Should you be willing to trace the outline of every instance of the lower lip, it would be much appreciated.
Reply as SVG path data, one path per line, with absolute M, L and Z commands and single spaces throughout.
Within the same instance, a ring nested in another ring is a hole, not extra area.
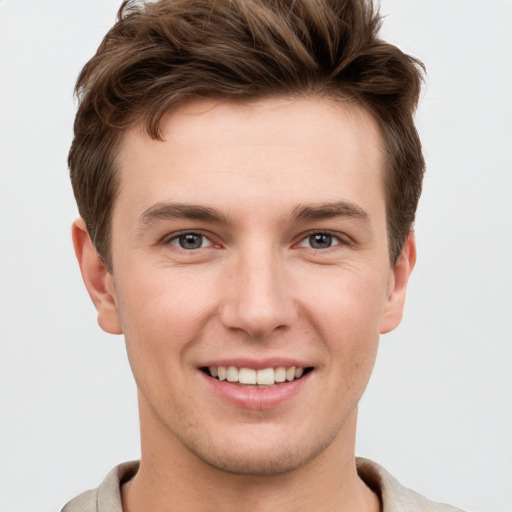
M 269 387 L 261 388 L 246 387 L 226 381 L 221 381 L 215 378 L 210 377 L 201 371 L 202 376 L 213 391 L 217 395 L 224 401 L 238 407 L 253 410 L 271 409 L 285 403 L 295 397 L 304 387 L 310 379 L 313 372 L 312 370 L 300 378 L 290 382 L 280 383 Z

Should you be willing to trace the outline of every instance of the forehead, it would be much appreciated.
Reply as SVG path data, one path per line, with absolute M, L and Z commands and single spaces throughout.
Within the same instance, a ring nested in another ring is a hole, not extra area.
M 383 153 L 382 138 L 376 121 L 364 108 L 354 102 L 315 97 L 268 99 L 250 102 L 234 102 L 207 100 L 191 102 L 164 116 L 161 126 L 164 141 L 152 140 L 141 125 L 135 126 L 124 135 L 118 156 L 120 175 L 119 199 L 129 195 L 131 207 L 143 209 L 153 202 L 174 200 L 195 202 L 222 208 L 234 195 L 245 201 L 233 206 L 251 208 L 257 201 L 277 201 L 292 208 L 299 202 L 334 201 L 345 195 L 345 199 L 366 202 L 383 202 Z

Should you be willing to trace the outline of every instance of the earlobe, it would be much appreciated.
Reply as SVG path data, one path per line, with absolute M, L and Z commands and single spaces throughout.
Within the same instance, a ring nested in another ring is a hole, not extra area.
M 101 328 L 105 331 L 112 334 L 122 334 L 122 329 L 119 318 L 115 297 L 112 276 L 106 269 L 103 263 L 90 239 L 84 220 L 80 218 L 72 224 L 72 236 L 75 253 L 79 264 L 84 283 L 95 306 L 98 314 L 98 322 Z
M 401 323 L 409 279 L 416 261 L 416 247 L 414 231 L 411 231 L 405 242 L 401 253 L 394 267 L 390 292 L 386 304 L 380 327 L 380 334 L 384 334 L 393 330 Z

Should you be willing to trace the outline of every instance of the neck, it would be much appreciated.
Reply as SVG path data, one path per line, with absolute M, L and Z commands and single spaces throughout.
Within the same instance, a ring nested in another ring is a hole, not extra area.
M 123 512 L 139 512 L 146 510 L 193 512 L 205 512 L 221 510 L 227 512 L 244 510 L 250 502 L 250 509 L 256 512 L 263 512 L 279 510 L 283 512 L 319 511 L 324 512 L 379 512 L 380 506 L 378 498 L 363 482 L 358 476 L 355 464 L 355 428 L 357 411 L 334 440 L 321 454 L 303 466 L 287 473 L 278 475 L 245 475 L 228 473 L 205 463 L 190 452 L 161 425 L 150 425 L 141 420 L 142 453 L 139 471 L 133 479 L 122 486 Z

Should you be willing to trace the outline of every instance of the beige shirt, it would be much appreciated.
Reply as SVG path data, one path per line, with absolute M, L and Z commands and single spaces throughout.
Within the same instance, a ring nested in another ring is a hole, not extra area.
M 421 495 L 401 485 L 390 474 L 377 464 L 367 459 L 357 458 L 357 467 L 359 475 L 368 486 L 379 496 L 382 506 L 382 512 L 463 512 L 458 509 L 448 505 L 432 502 Z M 121 495 L 120 489 L 122 484 L 132 478 L 138 470 L 138 461 L 122 463 L 110 471 L 100 486 L 96 489 L 87 491 L 72 500 L 60 512 L 122 512 Z

